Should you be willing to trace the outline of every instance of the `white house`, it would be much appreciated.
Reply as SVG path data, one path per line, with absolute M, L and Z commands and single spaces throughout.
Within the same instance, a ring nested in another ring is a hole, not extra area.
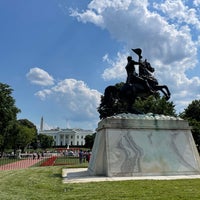
M 54 140 L 54 146 L 80 146 L 85 145 L 85 139 L 86 135 L 90 135 L 94 134 L 94 131 L 90 130 L 76 129 L 61 129 L 59 128 L 47 130 L 43 130 L 43 118 L 42 116 L 40 127 L 39 134 L 43 134 L 45 135 L 52 136 Z

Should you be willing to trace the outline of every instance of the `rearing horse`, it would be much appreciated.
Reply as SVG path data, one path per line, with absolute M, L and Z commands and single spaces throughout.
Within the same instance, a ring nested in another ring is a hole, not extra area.
M 126 83 L 123 83 L 122 87 L 111 85 L 105 88 L 103 99 L 101 106 L 101 111 L 105 110 L 109 111 L 110 115 L 119 114 L 119 109 L 121 108 L 116 108 L 116 105 L 123 103 L 123 104 L 126 103 L 126 109 L 122 111 L 125 112 L 137 114 L 143 114 L 142 112 L 134 108 L 133 105 L 137 97 L 145 98 L 153 94 L 146 90 L 145 86 L 138 84 L 131 85 Z M 160 90 L 160 86 L 163 90 L 163 86 L 156 85 L 153 89 L 157 91 Z M 166 93 L 167 99 L 166 97 L 167 100 L 169 96 Z
M 130 82 L 124 83 L 120 85 L 116 86 L 108 86 L 105 90 L 102 102 L 99 111 L 102 118 L 116 114 L 118 114 L 120 109 L 120 103 L 124 103 L 125 101 L 125 105 L 127 105 L 125 112 L 133 113 L 137 114 L 142 113 L 132 107 L 137 97 L 140 97 L 145 98 L 151 95 L 155 95 L 157 91 L 161 91 L 164 95 L 167 101 L 170 97 L 170 92 L 167 86 L 165 85 L 159 85 L 157 79 L 156 79 L 151 75 L 154 71 L 154 69 L 149 62 L 148 63 L 146 59 L 143 63 L 141 54 L 142 50 L 138 48 L 139 49 L 132 49 L 139 57 L 139 62 L 138 60 L 139 68 L 139 77 L 136 73 L 133 77 Z M 152 94 L 151 88 L 156 92 Z M 151 87 L 147 87 L 147 83 L 149 86 Z
M 153 89 L 153 90 L 157 91 L 161 91 L 165 96 L 167 101 L 170 97 L 170 95 L 171 95 L 169 90 L 167 86 L 165 85 L 159 85 L 157 79 L 154 77 L 153 77 L 151 73 L 155 72 L 154 71 L 154 69 L 149 62 L 148 63 L 146 59 L 145 60 L 145 61 L 140 63 L 139 68 L 139 77 L 140 77 L 145 80 L 147 80 L 149 84 Z
M 104 99 L 102 103 L 102 108 L 104 105 L 107 109 L 108 108 L 112 109 L 114 105 L 118 102 L 126 102 L 127 104 L 127 112 L 136 114 L 141 113 L 141 112 L 137 110 L 132 107 L 137 97 L 145 98 L 151 95 L 153 95 L 143 84 L 135 82 L 130 83 L 132 84 L 125 83 L 121 85 L 123 86 L 108 86 L 105 90 L 104 95 Z M 139 68 L 139 77 L 147 81 L 152 89 L 157 92 L 160 91 L 165 95 L 167 101 L 170 97 L 170 93 L 168 87 L 165 85 L 159 85 L 157 79 L 154 78 L 151 73 L 154 72 L 154 68 L 145 60 L 145 61 L 140 63 Z

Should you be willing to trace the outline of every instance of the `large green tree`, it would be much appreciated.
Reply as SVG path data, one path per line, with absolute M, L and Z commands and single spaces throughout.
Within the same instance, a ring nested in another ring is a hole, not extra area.
M 36 127 L 32 122 L 27 119 L 19 119 L 18 121 L 20 125 L 26 126 L 27 127 L 33 129 L 34 134 L 37 134 L 37 128 Z
M 49 148 L 53 146 L 54 140 L 52 136 L 48 136 L 44 134 L 39 134 L 38 136 L 38 140 L 41 148 L 44 149 Z
M 200 100 L 195 100 L 193 101 L 192 101 L 184 111 L 184 112 L 181 113 L 180 116 L 181 117 L 184 119 L 188 120 L 189 124 L 192 128 L 192 132 L 193 136 L 194 139 L 199 152 L 200 152 Z
M 28 141 L 27 145 L 29 145 L 33 147 L 35 150 L 38 146 L 37 135 L 37 128 L 32 122 L 27 119 L 22 119 L 18 120 L 19 124 L 23 127 L 24 126 L 31 130 L 29 135 L 29 139 L 27 139 L 27 143 Z
M 36 142 L 37 142 L 37 131 L 36 127 L 33 123 L 26 119 L 22 119 L 18 120 L 13 128 L 13 133 L 14 133 L 11 138 L 13 138 L 12 148 L 13 146 L 14 150 L 18 149 L 22 149 L 20 150 L 24 151 L 24 149 L 30 145 L 31 145 Z
M 9 143 L 10 137 L 12 134 L 11 132 L 13 125 L 15 122 L 17 118 L 17 113 L 21 112 L 19 111 L 21 110 L 17 108 L 15 104 L 15 100 L 12 96 L 13 89 L 8 85 L 6 84 L 0 83 L 0 147 L 1 155 L 2 155 L 4 150 L 7 146 Z
M 33 123 L 26 119 L 21 119 L 23 120 L 17 120 L 10 124 L 9 132 L 8 137 L 9 135 L 9 139 L 7 143 L 7 147 L 12 148 L 15 153 L 17 149 L 21 149 L 22 151 L 23 152 L 25 148 L 32 144 L 32 143 L 37 141 L 37 131 L 36 127 Z
M 85 147 L 88 148 L 92 149 L 94 141 L 96 134 L 95 132 L 94 134 L 90 135 L 86 135 L 85 140 Z
M 141 99 L 141 98 L 136 99 L 134 106 L 139 110 L 144 113 L 150 113 L 166 115 L 171 116 L 176 116 L 175 106 L 172 101 L 167 101 L 165 97 L 161 97 L 158 93 L 156 97 L 152 96 L 149 96 L 149 97 L 145 99 Z
M 33 129 L 29 128 L 28 127 L 23 125 L 19 125 L 18 130 L 18 132 L 16 136 L 16 141 L 15 141 L 17 149 L 21 149 L 23 153 L 25 149 L 25 148 L 29 146 L 27 145 L 30 145 L 36 137 L 36 135 L 34 133 Z

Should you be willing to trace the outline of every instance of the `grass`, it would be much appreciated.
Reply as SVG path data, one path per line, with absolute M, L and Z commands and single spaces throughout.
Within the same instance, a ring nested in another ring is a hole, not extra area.
M 80 167 L 78 168 L 83 167 L 88 167 L 88 163 L 87 161 L 83 162 L 80 164 L 79 162 L 79 158 L 77 157 L 57 157 L 56 161 L 55 159 L 55 164 L 53 165 L 64 165 L 66 166 L 67 164 L 67 167 L 77 167 L 75 168 Z
M 0 158 L 0 166 L 3 165 L 15 162 L 19 161 L 21 159 L 15 158 L 9 158 L 11 159 L 7 158 Z
M 86 200 L 122 200 L 131 200 L 135 199 L 140 200 L 153 200 L 157 199 L 168 200 L 177 200 L 200 199 L 200 179 L 182 180 L 170 180 L 166 181 L 160 180 L 148 180 L 126 181 L 107 182 L 63 184 L 61 175 L 62 173 L 62 166 L 52 167 L 37 167 L 19 170 L 0 171 L 0 199 L 5 200 L 53 200 L 57 199 L 62 200 L 75 200 L 79 199 Z
M 85 161 L 81 163 L 79 163 L 79 158 L 77 157 L 72 157 L 60 156 L 62 157 L 57 157 L 53 165 L 55 166 L 60 165 L 66 166 L 71 168 L 71 167 L 76 168 L 81 168 L 88 167 L 88 163 L 89 162 Z M 14 159 L 4 158 L 0 158 L 0 166 L 10 163 L 16 162 L 22 160 L 20 159 Z M 37 167 L 39 166 L 48 160 L 50 158 L 45 158 L 47 159 L 44 159 L 32 166 L 33 167 Z M 49 165 L 52 166 L 52 165 L 53 164 Z

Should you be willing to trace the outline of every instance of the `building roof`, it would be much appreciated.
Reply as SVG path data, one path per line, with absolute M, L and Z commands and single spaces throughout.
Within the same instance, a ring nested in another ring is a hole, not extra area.
M 55 128 L 57 129 L 43 130 L 41 132 L 41 130 L 37 133 L 42 134 L 49 133 L 47 134 L 53 133 L 51 134 L 55 133 L 53 134 L 57 133 L 55 134 L 60 133 L 67 133 L 76 134 L 74 133 L 83 134 L 92 134 L 95 132 L 91 130 L 77 129 L 65 129 Z

